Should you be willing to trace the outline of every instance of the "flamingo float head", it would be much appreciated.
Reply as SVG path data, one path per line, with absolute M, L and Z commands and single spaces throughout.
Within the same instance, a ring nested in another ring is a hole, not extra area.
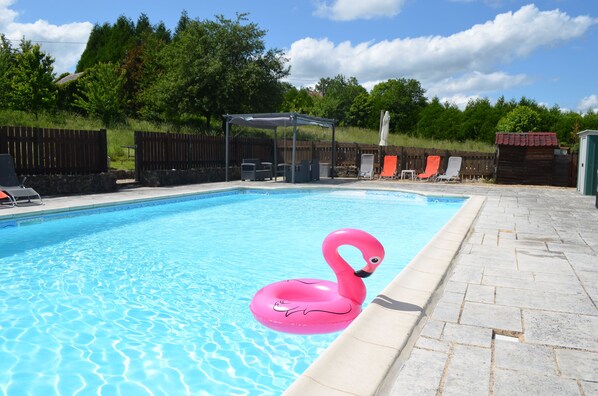
M 338 281 L 339 294 L 343 296 L 351 299 L 359 304 L 363 303 L 366 293 L 365 285 L 361 279 L 369 276 L 373 273 L 383 260 L 385 254 L 383 246 L 375 237 L 364 231 L 356 229 L 344 228 L 335 231 L 329 234 L 324 240 L 322 247 L 324 256 L 327 262 L 335 273 Z M 348 245 L 356 247 L 361 252 L 366 264 L 362 269 L 356 271 L 342 258 L 338 252 L 338 248 L 343 245 Z

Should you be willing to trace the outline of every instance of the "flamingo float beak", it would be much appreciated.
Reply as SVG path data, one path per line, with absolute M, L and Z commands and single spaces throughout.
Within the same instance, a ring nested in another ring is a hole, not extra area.
M 362 269 L 354 272 L 355 275 L 361 278 L 366 278 L 370 276 L 374 272 L 368 272 Z

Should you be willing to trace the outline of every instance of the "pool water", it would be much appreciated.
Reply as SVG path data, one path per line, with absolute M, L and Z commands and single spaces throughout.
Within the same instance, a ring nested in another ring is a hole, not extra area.
M 274 332 L 260 325 L 250 314 L 249 303 L 256 290 L 278 280 L 306 277 L 336 280 L 321 254 L 321 244 L 326 235 L 336 229 L 348 227 L 363 229 L 378 238 L 386 249 L 386 258 L 374 275 L 366 279 L 368 305 L 464 203 L 462 199 L 437 198 L 394 192 L 351 190 L 291 190 L 281 191 L 240 190 L 147 204 L 97 210 L 90 214 L 72 213 L 15 221 L 0 221 L 0 392 L 7 395 L 30 394 L 215 395 L 280 394 L 303 372 L 334 339 L 337 334 L 302 336 Z M 364 267 L 363 259 L 357 249 L 343 245 L 340 253 L 357 268 Z

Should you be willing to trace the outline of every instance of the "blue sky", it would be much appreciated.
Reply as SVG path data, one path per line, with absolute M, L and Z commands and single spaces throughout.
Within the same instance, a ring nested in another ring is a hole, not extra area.
M 413 78 L 419 80 L 429 99 L 435 96 L 463 107 L 470 98 L 487 97 L 493 102 L 502 95 L 508 100 L 525 96 L 549 107 L 557 105 L 563 109 L 584 112 L 590 109 L 598 110 L 598 0 L 539 0 L 534 2 L 514 0 L 263 0 L 194 1 L 174 0 L 107 0 L 83 3 L 71 0 L 0 0 L 0 31 L 17 44 L 21 37 L 41 42 L 42 48 L 56 58 L 55 69 L 57 74 L 74 69 L 94 23 L 114 23 L 121 14 L 135 20 L 144 12 L 152 23 L 163 22 L 173 31 L 182 12 L 186 10 L 191 18 L 212 19 L 218 14 L 233 19 L 237 13 L 249 13 L 249 19 L 267 32 L 265 40 L 268 48 L 282 48 L 290 60 L 291 74 L 288 81 L 297 86 L 311 86 L 321 78 L 342 75 L 355 78 L 369 90 L 378 82 L 396 78 Z

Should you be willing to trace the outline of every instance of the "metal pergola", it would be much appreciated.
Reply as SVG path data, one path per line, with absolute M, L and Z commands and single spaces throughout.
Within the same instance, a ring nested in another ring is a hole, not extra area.
M 293 141 L 292 152 L 291 175 L 291 182 L 295 184 L 296 158 L 296 143 L 297 127 L 301 125 L 312 125 L 327 128 L 331 128 L 332 136 L 332 142 L 331 175 L 334 176 L 335 158 L 335 126 L 336 120 L 332 119 L 321 118 L 295 113 L 257 113 L 253 114 L 228 114 L 224 116 L 226 123 L 225 164 L 225 180 L 229 182 L 229 149 L 230 125 L 237 125 L 255 128 L 274 130 L 274 170 L 278 168 L 276 148 L 277 147 L 276 136 L 278 127 L 293 127 Z

